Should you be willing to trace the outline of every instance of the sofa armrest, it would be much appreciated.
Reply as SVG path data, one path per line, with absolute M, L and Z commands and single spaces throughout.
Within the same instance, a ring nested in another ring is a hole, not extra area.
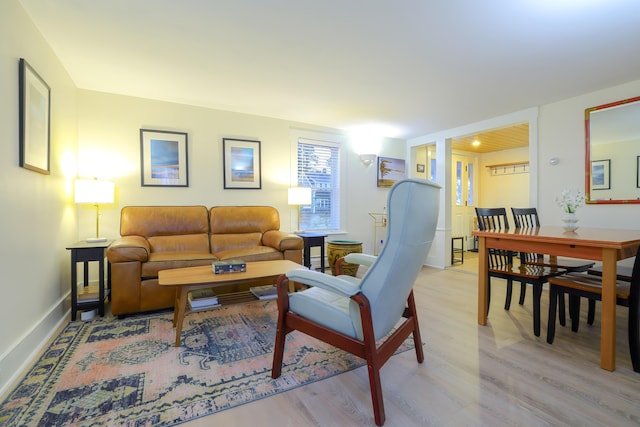
M 114 241 L 107 249 L 107 258 L 110 263 L 129 262 L 134 261 L 145 262 L 149 259 L 150 246 L 147 240 L 141 236 L 124 236 Z
M 283 252 L 287 250 L 302 250 L 304 246 L 303 239 L 296 235 L 276 230 L 269 230 L 264 233 L 263 236 L 262 242 L 264 246 L 268 246 Z

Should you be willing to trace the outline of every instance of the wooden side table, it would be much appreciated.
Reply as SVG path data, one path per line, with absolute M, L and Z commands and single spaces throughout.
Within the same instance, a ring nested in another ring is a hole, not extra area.
M 324 274 L 325 270 L 325 239 L 327 236 L 326 234 L 305 232 L 306 233 L 294 233 L 302 238 L 304 243 L 303 256 L 303 265 L 310 269 L 311 268 L 310 249 L 312 247 L 320 247 L 321 253 L 321 270 Z
M 79 241 L 65 248 L 71 251 L 71 320 L 76 321 L 77 310 L 97 307 L 102 318 L 105 313 L 105 297 L 111 299 L 111 270 L 110 265 L 107 260 L 107 284 L 106 289 L 104 284 L 105 253 L 107 248 L 114 240 L 109 240 L 101 242 L 95 242 Z M 98 262 L 99 270 L 99 283 L 97 287 L 93 286 L 89 286 L 89 262 Z M 83 289 L 81 293 L 78 293 L 77 282 L 77 263 L 84 263 L 83 280 Z

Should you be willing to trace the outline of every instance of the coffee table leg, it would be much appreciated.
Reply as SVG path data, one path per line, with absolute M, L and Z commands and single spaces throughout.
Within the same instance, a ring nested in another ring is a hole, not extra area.
M 177 295 L 176 306 L 174 309 L 174 321 L 176 329 L 176 336 L 175 347 L 180 347 L 180 342 L 181 332 L 184 318 L 186 310 L 187 297 L 190 290 L 188 286 L 182 286 L 179 290 Z
M 178 314 L 179 308 L 179 304 L 181 292 L 180 288 L 179 287 L 176 291 L 174 302 L 174 311 L 173 322 L 172 326 L 175 328 L 176 327 Z

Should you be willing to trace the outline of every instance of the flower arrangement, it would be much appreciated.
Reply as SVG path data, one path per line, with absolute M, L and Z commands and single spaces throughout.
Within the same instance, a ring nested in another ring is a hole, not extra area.
M 576 191 L 575 195 L 568 190 L 564 190 L 559 197 L 556 197 L 556 203 L 562 208 L 564 212 L 572 214 L 576 212 L 577 208 L 584 205 L 585 199 L 584 195 L 580 190 Z

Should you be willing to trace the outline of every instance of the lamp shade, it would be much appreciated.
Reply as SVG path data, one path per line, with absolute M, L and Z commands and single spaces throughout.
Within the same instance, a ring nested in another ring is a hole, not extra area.
M 113 182 L 94 179 L 92 180 L 85 179 L 75 180 L 75 203 L 82 204 L 109 204 L 114 202 L 114 190 L 115 186 Z
M 312 189 L 307 187 L 292 187 L 288 189 L 288 205 L 308 205 L 312 203 Z

